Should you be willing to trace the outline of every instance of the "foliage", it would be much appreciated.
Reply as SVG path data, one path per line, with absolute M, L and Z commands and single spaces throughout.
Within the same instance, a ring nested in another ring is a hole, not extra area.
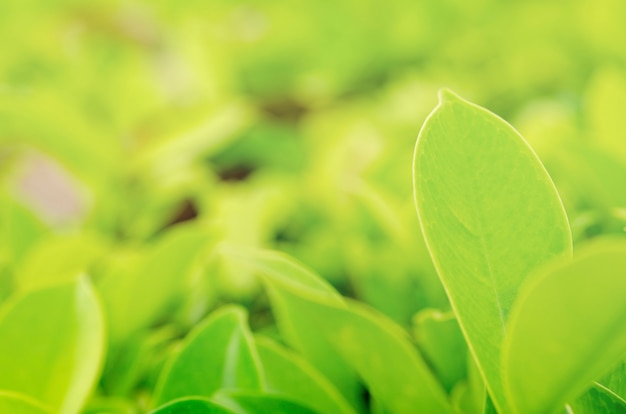
M 467 413 L 533 414 L 626 412 L 626 187 L 626 152 L 622 114 L 626 104 L 625 6 L 619 0 L 516 2 L 447 0 L 230 1 L 8 0 L 0 2 L 0 311 L 0 412 L 21 414 L 336 413 L 340 414 Z

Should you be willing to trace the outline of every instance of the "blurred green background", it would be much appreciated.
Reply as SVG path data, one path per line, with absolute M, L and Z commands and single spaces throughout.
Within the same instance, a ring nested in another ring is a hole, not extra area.
M 626 105 L 626 28 L 626 4 L 618 0 L 540 1 L 308 1 L 75 1 L 11 0 L 0 3 L 0 169 L 4 215 L 27 215 L 32 231 L 18 234 L 20 249 L 3 244 L 0 262 L 12 273 L 27 254 L 55 256 L 54 252 L 33 253 L 29 248 L 58 234 L 96 239 L 100 245 L 133 246 L 152 240 L 173 224 L 192 220 L 210 227 L 216 238 L 236 245 L 268 247 L 286 251 L 313 267 L 347 294 L 368 301 L 402 321 L 419 308 L 445 303 L 421 241 L 412 202 L 410 163 L 415 138 L 441 87 L 449 87 L 506 118 L 524 134 L 546 164 L 564 199 L 577 239 L 623 230 L 626 213 L 626 142 L 623 138 L 622 113 Z M 256 289 L 235 263 L 220 263 L 220 296 L 249 297 Z M 389 300 L 396 294 L 416 300 Z
M 448 309 L 445 296 L 424 247 L 412 200 L 411 165 L 413 145 L 424 119 L 436 104 L 438 88 L 448 87 L 507 119 L 527 138 L 549 170 L 565 203 L 576 241 L 608 233 L 623 233 L 626 223 L 626 149 L 623 121 L 626 105 L 626 3 L 620 0 L 568 1 L 424 0 L 138 1 L 5 0 L 0 3 L 0 231 L 0 299 L 88 271 L 106 300 L 107 280 L 164 251 L 166 244 L 210 234 L 210 245 L 228 249 L 263 247 L 288 252 L 327 278 L 344 294 L 367 302 L 408 327 L 415 312 L 427 308 Z M 260 293 L 254 276 L 213 247 L 184 279 L 186 284 L 156 307 L 161 311 L 176 302 L 176 311 L 167 321 L 178 328 L 161 343 L 183 332 L 221 302 L 238 301 L 250 308 L 252 328 L 273 330 L 266 299 Z M 120 387 L 110 368 L 103 380 Z M 161 321 L 158 311 L 144 321 Z M 158 277 L 158 265 L 147 280 Z

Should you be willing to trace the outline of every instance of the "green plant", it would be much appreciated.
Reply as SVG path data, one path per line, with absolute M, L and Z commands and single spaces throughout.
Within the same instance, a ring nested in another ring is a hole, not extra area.
M 414 318 L 412 331 L 372 307 L 341 295 L 330 283 L 285 254 L 216 240 L 211 225 L 177 225 L 149 246 L 116 248 L 92 236 L 54 239 L 35 248 L 15 278 L 18 293 L 3 305 L 0 321 L 0 408 L 10 413 L 133 413 L 139 410 L 159 414 L 194 413 L 489 413 L 626 412 L 626 301 L 626 242 L 620 238 L 596 240 L 573 251 L 570 227 L 556 188 L 533 150 L 513 128 L 497 116 L 444 90 L 438 105 L 424 123 L 415 147 L 414 172 L 415 201 L 426 244 L 451 304 L 452 310 L 422 309 Z M 229 268 L 258 277 L 267 292 L 276 325 L 265 322 L 252 334 L 246 307 L 208 305 L 211 286 L 197 276 L 200 269 Z M 5 232 L 10 237 L 42 237 L 32 217 L 18 209 L 11 212 L 16 232 Z M 86 263 L 101 263 L 93 277 L 79 276 Z

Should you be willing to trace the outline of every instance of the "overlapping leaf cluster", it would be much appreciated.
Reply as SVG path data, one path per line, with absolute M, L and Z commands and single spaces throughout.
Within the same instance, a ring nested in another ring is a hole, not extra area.
M 241 1 L 6 0 L 0 6 L 0 412 L 84 414 L 187 413 L 593 413 L 626 412 L 626 277 L 626 152 L 622 114 L 626 104 L 625 8 L 619 0 L 518 2 L 480 1 L 339 0 L 328 4 L 315 0 Z M 502 119 L 446 90 L 436 99 L 439 88 L 449 86 L 512 122 L 524 138 Z

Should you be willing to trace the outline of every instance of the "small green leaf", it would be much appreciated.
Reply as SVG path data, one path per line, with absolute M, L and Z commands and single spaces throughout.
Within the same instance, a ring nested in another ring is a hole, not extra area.
M 440 95 L 440 103 L 426 120 L 417 140 L 414 158 L 414 181 L 416 205 L 427 245 L 461 327 L 486 381 L 487 386 L 499 411 L 506 412 L 506 400 L 500 373 L 500 346 L 505 333 L 508 314 L 519 287 L 530 272 L 553 257 L 571 253 L 571 236 L 564 209 L 554 186 L 540 161 L 520 135 L 507 123 L 495 115 L 444 90 Z
M 230 410 L 207 399 L 195 398 L 183 398 L 171 402 L 151 412 L 150 414 L 235 414 L 235 412 Z
M 624 275 L 626 267 L 626 242 L 614 240 L 595 243 L 584 248 L 571 260 L 557 262 L 542 271 L 522 292 L 511 313 L 508 332 L 502 350 L 502 369 L 504 381 L 512 407 L 518 413 L 553 413 L 567 402 L 575 399 L 591 386 L 593 381 L 608 373 L 622 361 L 626 347 L 626 279 Z
M 0 389 L 15 391 L 38 400 L 62 414 L 73 414 L 79 412 L 96 381 L 100 370 L 104 352 L 103 345 L 104 339 L 103 316 L 96 296 L 88 281 L 80 280 L 75 282 L 32 292 L 7 305 L 0 318 Z
M 226 307 L 215 312 L 191 332 L 185 340 L 180 351 L 171 358 L 161 373 L 155 394 L 155 405 L 161 405 L 181 397 L 194 396 L 210 397 L 218 390 L 227 389 L 259 390 L 262 386 L 260 366 L 252 338 L 246 322 L 246 314 L 243 309 L 236 307 Z
M 286 283 L 277 278 L 266 277 L 273 303 L 280 300 L 290 317 L 303 319 L 306 314 L 307 322 L 306 327 L 317 335 L 358 373 L 368 387 L 372 395 L 386 411 L 393 413 L 403 413 L 417 410 L 425 412 L 450 413 L 452 409 L 448 403 L 445 393 L 435 379 L 411 342 L 406 332 L 385 316 L 357 302 L 338 302 L 311 290 Z
M 265 372 L 266 386 L 267 391 L 284 395 L 301 404 L 321 413 L 354 413 L 354 411 L 332 384 L 304 359 L 280 346 L 267 338 L 258 337 L 256 340 L 258 352 Z
M 42 405 L 36 401 L 32 400 L 25 396 L 15 393 L 3 391 L 0 391 L 0 412 L 10 414 L 52 414 L 52 411 Z

